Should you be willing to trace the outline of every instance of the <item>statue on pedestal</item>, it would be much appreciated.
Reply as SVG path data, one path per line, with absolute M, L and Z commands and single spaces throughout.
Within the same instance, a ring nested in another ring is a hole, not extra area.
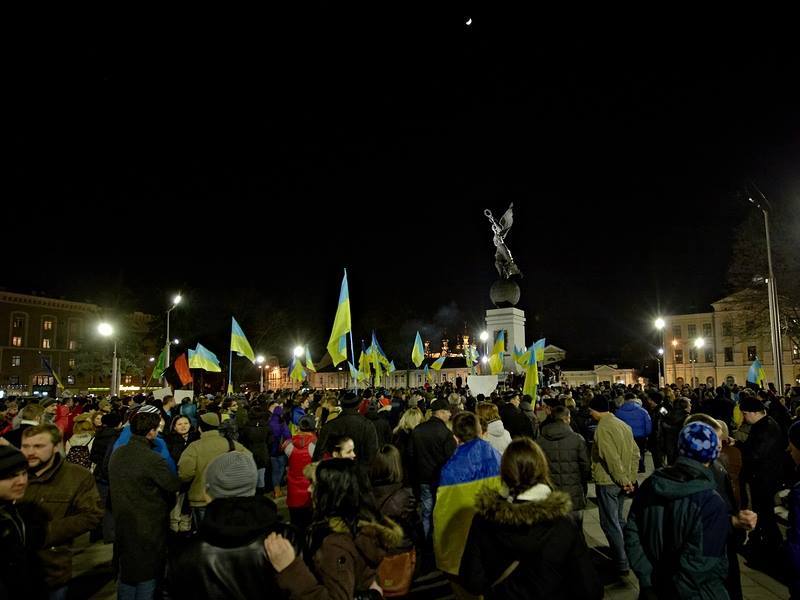
M 510 230 L 513 223 L 513 202 L 502 217 L 498 224 L 493 217 L 492 213 L 488 208 L 484 212 L 485 216 L 490 220 L 493 234 L 493 242 L 496 248 L 495 259 L 495 265 L 500 276 L 506 280 L 515 275 L 521 278 L 522 274 L 514 261 L 511 253 L 504 240 Z

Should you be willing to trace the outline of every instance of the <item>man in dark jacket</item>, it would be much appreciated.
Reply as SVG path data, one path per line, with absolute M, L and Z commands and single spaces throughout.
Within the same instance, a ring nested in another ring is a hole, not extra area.
M 674 465 L 658 470 L 644 482 L 635 498 L 624 530 L 626 553 L 640 584 L 641 598 L 673 599 L 677 598 L 719 600 L 729 598 L 724 584 L 728 569 L 726 550 L 730 522 L 725 502 L 717 492 L 714 474 L 710 466 L 719 454 L 719 442 L 715 431 L 704 423 L 693 422 L 685 426 L 679 434 L 679 455 Z
M 109 463 L 110 490 L 112 510 L 115 523 L 115 547 L 120 569 L 118 586 L 121 597 L 124 592 L 131 597 L 152 598 L 157 584 L 164 572 L 170 511 L 174 506 L 179 485 L 178 477 L 169 469 L 164 458 L 153 452 L 153 441 L 157 436 L 161 418 L 159 413 L 139 412 L 130 420 L 131 436 L 129 443 L 114 451 Z
M 758 524 L 750 539 L 750 562 L 759 566 L 767 566 L 773 563 L 782 542 L 782 537 L 777 525 L 774 510 L 775 506 L 774 497 L 777 491 L 786 445 L 786 437 L 780 427 L 771 417 L 767 416 L 765 407 L 758 399 L 748 396 L 739 403 L 744 421 L 750 425 L 750 431 L 747 439 L 740 447 L 742 454 L 742 469 L 739 480 L 745 488 L 745 493 L 742 497 L 751 499 L 752 510 L 758 515 Z
M 677 458 L 677 444 L 678 436 L 686 419 L 690 415 L 691 401 L 685 397 L 681 397 L 676 400 L 672 409 L 669 413 L 662 418 L 660 435 L 662 448 L 666 457 L 667 464 L 673 464 Z
M 345 436 L 353 440 L 356 460 L 369 467 L 377 452 L 378 446 L 377 436 L 374 425 L 359 413 L 357 408 L 359 403 L 358 397 L 353 392 L 347 392 L 342 398 L 340 402 L 342 409 L 341 413 L 334 419 L 327 422 L 321 429 L 318 443 L 315 447 L 313 461 L 319 461 L 326 452 L 332 452 L 329 443 L 332 439 Z
M 50 591 L 51 598 L 66 597 L 67 587 L 72 575 L 72 554 L 69 548 L 75 538 L 93 529 L 102 520 L 103 512 L 94 479 L 89 470 L 63 460 L 58 450 L 62 438 L 60 430 L 53 424 L 44 424 L 28 428 L 23 434 L 21 449 L 27 460 L 29 472 L 28 485 L 22 500 L 31 502 L 42 508 L 49 518 L 44 547 L 38 554 L 45 570 L 45 579 Z
M 447 402 L 437 398 L 430 405 L 431 416 L 429 420 L 417 426 L 412 432 L 409 447 L 409 456 L 412 467 L 412 481 L 419 491 L 422 524 L 426 539 L 430 537 L 431 529 L 431 521 L 441 469 L 454 453 L 457 447 L 456 440 L 446 424 L 450 419 L 451 414 Z
M 524 416 L 531 422 L 533 433 L 533 440 L 538 437 L 540 430 L 538 418 L 537 418 L 533 404 L 533 400 L 531 396 L 525 393 L 522 397 L 519 407 Z
M 28 484 L 27 460 L 19 450 L 12 446 L 0 445 L 0 558 L 0 598 L 22 598 L 36 600 L 47 598 L 48 594 L 35 551 L 42 546 L 46 529 L 47 517 L 41 510 L 29 503 L 17 504 L 23 497 Z
M 199 528 L 198 536 L 181 552 L 175 556 L 170 569 L 169 581 L 170 595 L 177 600 L 194 600 L 201 598 L 216 600 L 246 600 L 252 598 L 282 598 L 282 593 L 277 586 L 275 572 L 267 559 L 264 548 L 264 538 L 275 530 L 285 536 L 289 533 L 281 523 L 274 503 L 262 495 L 256 495 L 257 473 L 255 462 L 250 455 L 239 452 L 228 452 L 210 461 L 205 474 L 206 492 L 210 500 Z
M 570 426 L 570 411 L 565 407 L 554 407 L 550 413 L 556 421 L 543 428 L 538 442 L 548 459 L 551 477 L 556 488 L 569 493 L 572 503 L 572 515 L 582 531 L 582 512 L 586 505 L 586 492 L 588 482 L 591 478 L 591 465 L 588 454 L 585 440 L 581 435 L 574 432 Z
M 670 402 L 666 400 L 662 392 L 655 390 L 648 392 L 647 405 L 647 409 L 651 417 L 652 429 L 648 442 L 648 446 L 652 454 L 655 469 L 661 468 L 664 464 L 664 454 L 661 442 L 661 423 L 664 416 L 670 413 L 671 406 Z
M 533 422 L 520 411 L 520 395 L 516 392 L 510 392 L 506 398 L 506 403 L 500 408 L 499 413 L 504 426 L 512 438 L 525 436 L 533 440 L 534 436 Z

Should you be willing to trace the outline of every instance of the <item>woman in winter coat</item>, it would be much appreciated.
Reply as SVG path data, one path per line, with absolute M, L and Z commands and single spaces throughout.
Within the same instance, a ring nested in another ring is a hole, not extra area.
M 498 451 L 502 455 L 507 447 L 511 442 L 511 435 L 504 427 L 496 405 L 489 402 L 483 402 L 477 405 L 476 412 L 481 422 L 483 433 L 482 438 Z
M 176 464 L 178 463 L 181 455 L 188 445 L 196 440 L 200 439 L 200 435 L 192 425 L 189 417 L 181 415 L 173 418 L 170 426 L 169 433 L 165 436 L 170 455 Z
M 316 425 L 314 417 L 310 415 L 304 415 L 299 422 L 299 432 L 293 437 L 284 450 L 288 458 L 287 485 L 287 506 L 290 516 L 290 521 L 302 534 L 311 523 L 312 513 L 311 495 L 309 491 L 310 482 L 304 475 L 304 469 L 311 463 L 317 438 L 315 433 Z
M 586 599 L 603 598 L 603 587 L 591 563 L 587 547 L 570 515 L 572 507 L 568 493 L 553 490 L 546 457 L 537 444 L 530 439 L 522 438 L 513 441 L 507 448 L 501 462 L 501 478 L 504 485 L 500 492 L 486 487 L 478 494 L 477 513 L 472 523 L 460 567 L 460 578 L 469 592 L 483 595 L 488 599 L 501 598 L 505 600 L 528 599 Z
M 69 462 L 83 467 L 92 470 L 91 452 L 95 436 L 95 428 L 93 422 L 93 416 L 89 412 L 76 416 L 73 426 L 73 434 L 65 444 L 65 459 Z
M 383 518 L 373 504 L 371 486 L 364 470 L 356 461 L 344 459 L 331 459 L 322 462 L 317 466 L 313 488 L 314 520 L 309 536 L 306 562 L 296 554 L 289 541 L 277 534 L 272 534 L 265 540 L 265 548 L 269 559 L 277 574 L 278 586 L 289 592 L 291 599 L 340 600 L 367 597 L 371 589 L 378 589 L 375 580 L 378 566 L 388 551 L 400 542 L 403 534 L 401 528 L 390 520 Z
M 275 403 L 270 406 L 271 416 L 269 420 L 269 425 L 272 436 L 270 447 L 271 471 L 271 480 L 274 491 L 274 497 L 277 498 L 281 496 L 281 487 L 287 463 L 287 458 L 283 450 L 286 444 L 291 438 L 291 434 L 288 427 L 283 418 L 283 407 L 279 404 Z
M 273 432 L 270 422 L 270 415 L 262 405 L 256 404 L 249 410 L 247 423 L 243 427 L 239 435 L 239 441 L 252 453 L 258 472 L 257 494 L 263 494 L 267 485 L 267 481 L 271 481 L 271 477 L 267 478 L 271 473 L 272 467 L 270 458 L 273 439 Z
M 411 488 L 404 485 L 403 469 L 399 450 L 390 444 L 380 447 L 370 467 L 370 480 L 372 485 L 375 504 L 380 513 L 398 523 L 403 529 L 405 535 L 404 546 L 413 547 L 421 537 L 421 523 L 417 509 L 417 502 Z
M 404 482 L 408 484 L 411 465 L 411 460 L 409 451 L 411 434 L 414 428 L 420 424 L 423 420 L 424 416 L 422 412 L 419 408 L 413 407 L 406 410 L 402 415 L 397 426 L 393 431 L 392 440 L 392 445 L 396 447 L 400 455 L 402 463 Z

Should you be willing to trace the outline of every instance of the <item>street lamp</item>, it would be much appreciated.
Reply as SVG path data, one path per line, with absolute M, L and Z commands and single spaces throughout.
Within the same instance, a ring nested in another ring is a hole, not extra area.
M 298 345 L 294 348 L 293 353 L 294 357 L 297 358 L 301 357 L 304 353 L 304 349 L 303 347 Z
M 263 379 L 265 357 L 262 355 L 258 355 L 255 362 L 258 366 L 260 373 L 259 378 L 260 388 L 260 392 L 263 393 L 264 389 L 264 377 Z
M 112 396 L 117 396 L 118 392 L 117 379 L 118 381 L 117 353 L 117 341 L 115 336 L 114 338 L 114 348 L 113 353 L 110 392 Z M 112 337 L 114 333 L 113 327 L 109 323 L 103 322 L 98 325 L 98 333 L 104 337 Z
M 783 360 L 779 305 L 772 264 L 770 235 L 768 214 L 769 204 L 763 194 L 753 185 L 757 194 L 761 197 L 761 201 L 755 200 L 748 195 L 748 201 L 761 210 L 764 217 L 765 235 L 767 252 L 768 272 L 767 285 L 770 321 L 770 330 L 773 359 L 775 370 L 775 386 L 779 393 L 783 392 L 782 364 Z
M 659 350 L 659 355 L 663 356 L 664 352 L 663 349 L 664 345 L 664 329 L 666 324 L 664 319 L 662 317 L 658 317 L 654 323 L 655 328 L 660 332 L 661 336 L 661 347 Z M 660 371 L 659 375 L 660 381 L 660 387 L 663 387 L 665 384 L 666 375 L 665 370 L 665 365 L 663 365 L 663 361 L 659 361 L 659 367 Z
M 695 379 L 695 364 L 697 363 L 699 352 L 705 345 L 705 340 L 702 338 L 697 338 L 694 342 L 695 351 L 694 355 L 694 359 L 692 362 L 692 386 L 698 385 Z
M 171 307 L 166 311 L 166 336 L 165 340 L 166 352 L 166 365 L 168 366 L 170 363 L 170 345 L 169 322 L 170 313 L 174 310 L 177 305 L 181 303 L 182 297 L 180 293 L 177 293 L 173 298 Z M 178 341 L 176 338 L 175 342 L 177 345 Z
M 488 343 L 489 336 L 488 332 L 484 330 L 480 334 L 479 338 L 484 344 L 484 351 L 485 355 L 488 355 Z

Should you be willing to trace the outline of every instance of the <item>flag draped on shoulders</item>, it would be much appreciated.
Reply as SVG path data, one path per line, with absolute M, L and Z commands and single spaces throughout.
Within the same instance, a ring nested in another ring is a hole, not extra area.
M 333 365 L 336 366 L 347 359 L 347 347 L 346 334 L 351 331 L 351 322 L 349 293 L 346 270 L 344 276 L 341 286 L 339 300 L 331 335 L 327 347 L 328 352 L 331 357 Z
M 255 355 L 242 329 L 234 317 L 232 317 L 232 323 L 230 347 L 232 352 L 236 352 L 240 356 L 245 357 L 255 364 Z
M 501 489 L 500 470 L 501 455 L 490 444 L 480 439 L 475 439 L 459 446 L 453 455 L 442 468 L 433 516 L 433 541 L 437 567 L 444 572 L 457 575 L 472 520 L 475 514 L 475 499 L 482 488 Z

